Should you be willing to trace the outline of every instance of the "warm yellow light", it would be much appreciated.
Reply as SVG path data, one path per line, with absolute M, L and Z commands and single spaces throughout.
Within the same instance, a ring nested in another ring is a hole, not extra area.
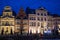
M 60 28 L 60 25 L 57 26 Z
M 46 22 L 43 22 L 43 25 L 44 27 L 48 25 L 47 24 Z
M 33 30 L 33 33 L 36 33 L 36 30 Z

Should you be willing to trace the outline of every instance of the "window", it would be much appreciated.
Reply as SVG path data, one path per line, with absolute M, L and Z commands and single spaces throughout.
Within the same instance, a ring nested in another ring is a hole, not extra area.
M 32 26 L 32 24 L 34 23 L 30 22 L 30 26 Z
M 41 13 L 41 16 L 43 16 L 43 13 Z
M 43 21 L 43 18 L 41 18 L 41 21 Z
M 38 12 L 37 15 L 40 15 Z
M 36 26 L 36 22 L 30 22 L 30 26 Z
M 30 19 L 31 21 L 31 16 Z
M 10 26 L 9 22 L 7 21 L 6 20 L 5 26 Z
M 43 19 L 46 21 L 46 18 Z
M 40 21 L 40 20 L 39 16 L 37 19 Z
M 31 20 L 33 20 L 33 17 L 31 17 Z
M 34 17 L 34 20 L 36 20 L 36 17 Z
M 43 28 L 43 24 L 41 22 L 41 28 Z
M 43 28 L 43 25 L 41 25 L 41 28 Z
M 33 26 L 36 26 L 36 22 L 35 23 L 34 21 Z
M 49 22 L 47 26 L 49 27 Z
M 46 13 L 44 13 L 44 16 L 46 16 Z
M 30 17 L 30 20 L 36 20 L 36 18 L 34 17 Z
M 13 21 L 12 22 L 11 20 L 10 25 L 13 25 Z
M 34 25 L 32 24 L 34 23 L 30 22 L 30 26 Z
M 4 25 L 4 21 L 2 21 L 2 25 Z

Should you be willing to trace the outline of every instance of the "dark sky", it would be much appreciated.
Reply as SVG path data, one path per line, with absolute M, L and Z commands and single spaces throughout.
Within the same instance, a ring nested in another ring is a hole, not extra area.
M 12 7 L 12 11 L 13 9 L 17 14 L 21 6 L 23 6 L 23 7 L 25 10 L 27 6 L 28 8 L 28 6 L 33 9 L 36 9 L 41 6 L 44 6 L 49 12 L 54 13 L 60 14 L 60 0 L 0 0 L 0 13 L 2 13 L 4 6 L 8 6 L 7 5 Z

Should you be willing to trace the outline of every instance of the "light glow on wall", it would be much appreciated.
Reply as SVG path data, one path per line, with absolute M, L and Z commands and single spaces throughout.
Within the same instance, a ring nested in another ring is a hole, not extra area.
M 60 25 L 57 26 L 60 28 Z
M 44 33 L 48 33 L 48 34 L 52 33 L 51 30 L 45 30 Z

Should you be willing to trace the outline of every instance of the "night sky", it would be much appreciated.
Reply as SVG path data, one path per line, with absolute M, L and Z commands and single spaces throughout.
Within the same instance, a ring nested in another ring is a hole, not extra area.
M 22 8 L 26 9 L 26 7 L 29 7 L 33 9 L 37 9 L 38 7 L 43 6 L 50 12 L 54 14 L 54 13 L 59 14 L 60 14 L 60 0 L 0 0 L 0 15 L 2 12 L 4 7 L 7 6 L 11 6 L 12 7 L 12 11 L 13 9 L 17 14 L 19 11 L 20 7 L 24 7 Z

